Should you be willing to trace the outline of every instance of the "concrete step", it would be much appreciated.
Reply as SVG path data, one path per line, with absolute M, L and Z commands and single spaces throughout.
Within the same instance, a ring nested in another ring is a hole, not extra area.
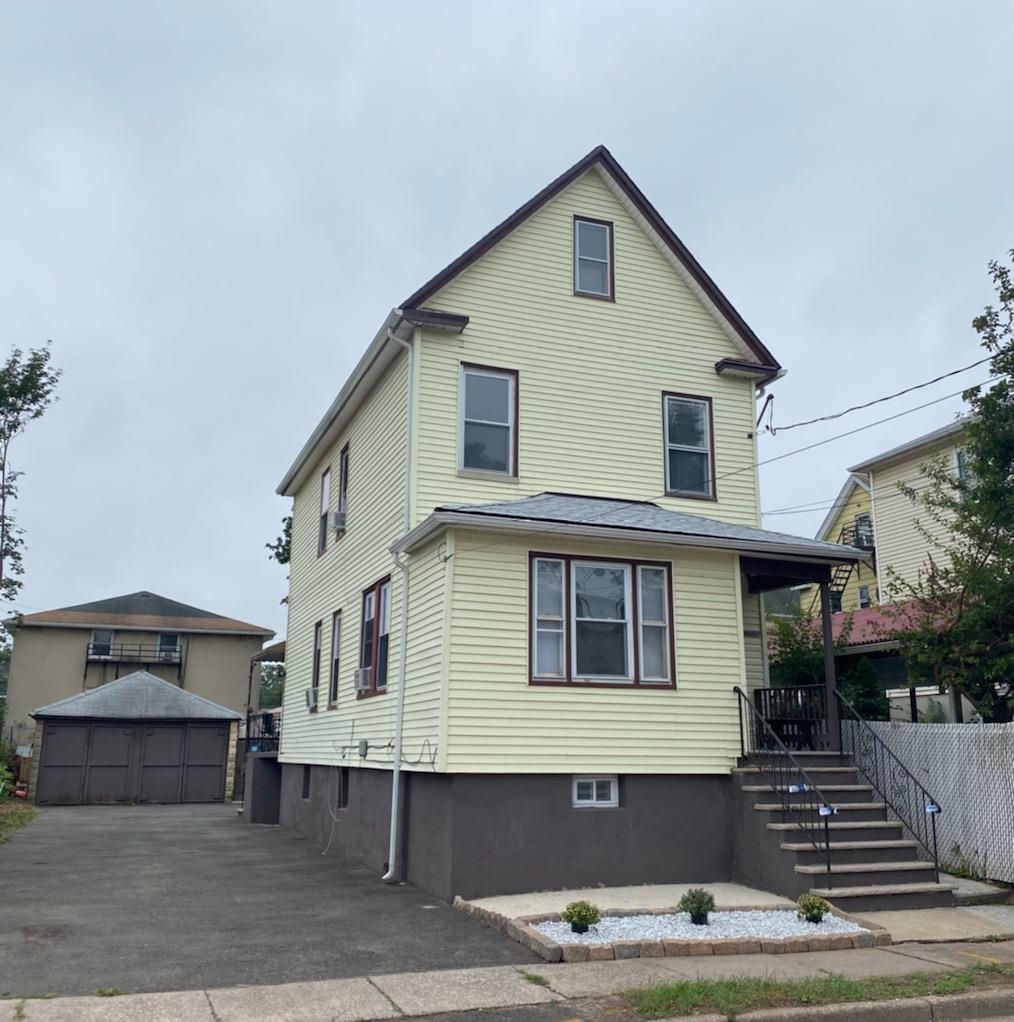
M 825 784 L 817 781 L 821 793 L 828 797 L 835 804 L 850 802 L 871 801 L 874 791 L 873 786 L 862 784 Z M 779 792 L 788 797 L 790 801 L 795 802 L 814 798 L 813 791 L 792 792 L 787 785 L 742 784 L 741 790 L 758 796 L 771 795 Z
M 893 840 L 851 841 L 831 841 L 832 862 L 846 864 L 853 863 L 882 862 L 886 857 L 894 861 L 912 861 L 918 858 L 918 843 L 912 840 Z M 825 855 L 823 851 L 818 852 L 809 841 L 781 842 L 781 850 L 795 855 L 796 862 L 800 864 L 823 863 Z
M 883 820 L 886 815 L 886 804 L 882 802 L 846 802 L 844 803 L 833 803 L 838 811 L 833 818 L 853 820 Z M 821 820 L 817 809 L 802 806 L 786 808 L 782 803 L 756 803 L 753 808 L 758 811 L 812 820 Z
M 887 820 L 875 821 L 842 821 L 838 817 L 832 819 L 828 826 L 832 839 L 846 840 L 859 842 L 882 840 L 900 840 L 903 836 L 901 824 Z M 797 822 L 769 822 L 766 829 L 778 832 L 787 837 L 793 834 L 803 836 L 812 833 L 817 840 L 822 840 L 824 829 L 823 823 L 813 825 Z
M 806 772 L 817 786 L 823 788 L 825 784 L 852 784 L 859 783 L 858 773 L 854 767 L 833 766 L 829 767 L 821 767 L 805 766 Z M 741 784 L 747 783 L 749 778 L 763 778 L 762 772 L 755 766 L 739 766 L 732 771 L 733 775 L 739 778 Z
M 910 909 L 953 906 L 954 902 L 954 885 L 931 883 L 913 883 L 909 884 L 895 884 L 812 888 L 811 892 L 824 898 L 845 912 L 861 912 Z
M 835 863 L 832 856 L 831 874 L 835 882 L 847 883 L 853 885 L 907 885 L 921 883 L 937 883 L 933 865 L 922 861 L 902 862 L 884 862 L 849 864 Z M 827 875 L 827 867 L 819 864 L 797 864 L 793 867 L 796 873 L 813 876 L 816 883 L 818 878 Z

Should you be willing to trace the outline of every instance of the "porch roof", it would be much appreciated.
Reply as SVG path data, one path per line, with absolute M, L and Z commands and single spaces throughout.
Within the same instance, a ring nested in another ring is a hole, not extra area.
M 562 535 L 632 540 L 642 542 L 738 551 L 756 556 L 796 559 L 826 565 L 869 560 L 868 554 L 856 548 L 720 521 L 703 516 L 668 510 L 651 502 L 545 492 L 534 496 L 511 501 L 474 505 L 442 505 L 397 544 L 398 550 L 411 551 L 448 526 L 531 533 L 558 533 Z

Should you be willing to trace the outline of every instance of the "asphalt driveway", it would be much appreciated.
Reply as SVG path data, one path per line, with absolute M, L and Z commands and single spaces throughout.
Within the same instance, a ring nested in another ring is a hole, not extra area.
M 386 886 L 371 872 L 321 851 L 287 829 L 246 825 L 231 805 L 48 808 L 0 848 L 0 996 L 94 993 L 100 986 L 139 992 L 352 977 L 369 974 L 534 962 L 538 960 L 521 946 L 412 886 Z

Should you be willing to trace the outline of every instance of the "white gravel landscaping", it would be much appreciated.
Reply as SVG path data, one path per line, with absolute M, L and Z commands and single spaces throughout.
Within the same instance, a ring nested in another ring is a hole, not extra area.
M 710 913 L 708 925 L 693 925 L 687 913 L 605 916 L 585 934 L 573 933 L 569 923 L 551 921 L 534 924 L 535 929 L 558 944 L 594 944 L 628 940 L 684 939 L 709 940 L 742 938 L 765 939 L 865 932 L 865 928 L 830 914 L 826 915 L 820 924 L 814 924 L 799 919 L 794 910 L 774 911 L 715 911 Z

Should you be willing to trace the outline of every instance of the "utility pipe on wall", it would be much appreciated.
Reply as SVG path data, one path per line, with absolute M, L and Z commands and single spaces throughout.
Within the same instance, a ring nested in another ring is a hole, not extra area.
M 402 582 L 400 620 L 400 636 L 398 678 L 393 745 L 393 758 L 388 867 L 381 879 L 390 884 L 398 881 L 397 859 L 400 829 L 400 786 L 407 663 L 407 648 L 409 605 L 409 569 L 398 551 L 392 548 L 394 563 L 401 573 Z M 394 329 L 388 329 L 387 338 L 402 347 L 407 356 L 405 447 L 405 490 L 403 536 L 411 530 L 411 455 L 414 391 L 414 344 L 397 336 Z

